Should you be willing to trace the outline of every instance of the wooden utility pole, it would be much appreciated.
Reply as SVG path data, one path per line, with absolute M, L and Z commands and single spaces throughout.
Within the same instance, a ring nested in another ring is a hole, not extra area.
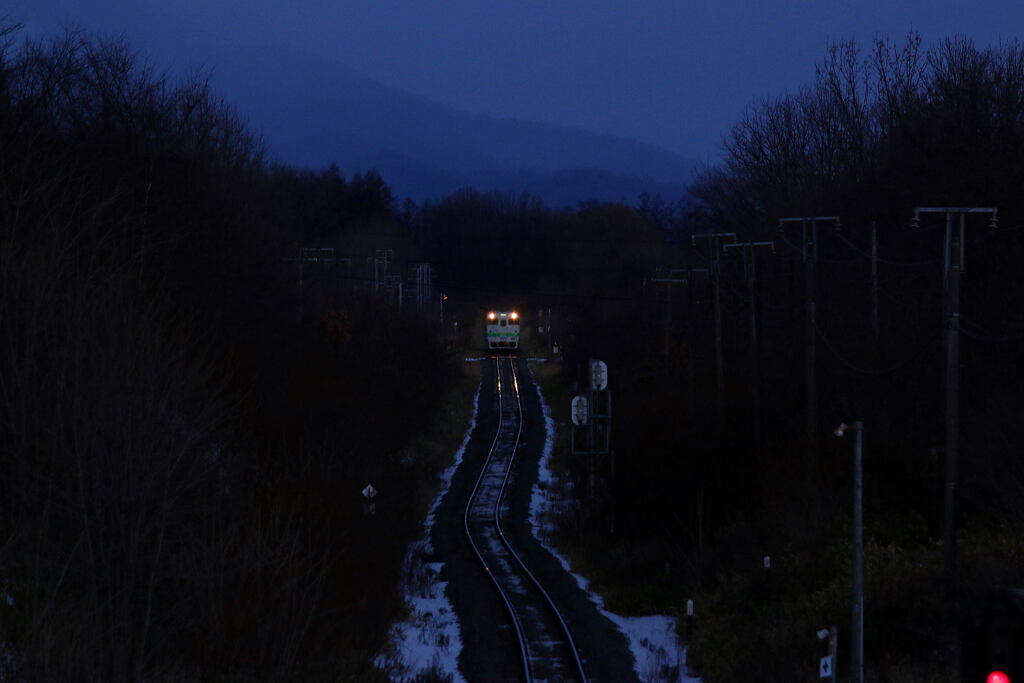
M 695 372 L 693 306 L 693 289 L 692 276 L 696 274 L 710 275 L 707 268 L 689 268 L 689 276 L 686 285 L 686 343 L 687 405 L 689 424 L 694 424 L 696 415 L 696 395 Z
M 667 292 L 665 302 L 665 323 L 663 357 L 663 376 L 668 381 L 670 362 L 671 334 L 672 306 L 672 285 L 679 283 L 688 283 L 688 276 L 682 275 L 688 271 L 681 269 L 674 269 L 669 265 L 666 270 L 666 276 L 652 278 L 651 281 L 655 283 L 663 283 L 667 285 Z
M 873 340 L 876 347 L 879 342 L 880 336 L 879 313 L 879 291 L 878 268 L 877 227 L 877 221 L 871 221 L 871 270 L 872 292 L 872 324 Z
M 744 276 L 747 287 L 747 293 L 749 305 L 750 344 L 749 349 L 751 376 L 750 388 L 751 392 L 751 404 L 755 430 L 755 441 L 760 455 L 761 441 L 760 381 L 758 332 L 757 247 L 767 247 L 774 253 L 774 242 L 770 241 L 753 242 L 749 241 L 728 243 L 722 247 L 727 254 L 730 249 L 741 249 L 743 256 Z
M 916 207 L 912 227 L 919 227 L 919 217 L 921 213 L 945 213 L 943 293 L 943 323 L 945 328 L 946 366 L 946 392 L 945 479 L 943 529 L 944 568 L 951 583 L 955 576 L 957 548 L 955 509 L 958 472 L 959 412 L 959 332 L 960 310 L 960 278 L 964 263 L 964 241 L 967 214 L 979 213 L 992 215 L 990 227 L 997 227 L 997 208 L 955 207 Z M 959 215 L 959 230 L 954 230 L 953 215 Z
M 956 573 L 957 538 L 955 510 L 958 481 L 959 406 L 959 388 L 960 378 L 959 355 L 960 291 L 961 262 L 965 222 L 965 214 L 961 213 L 959 236 L 953 232 L 952 214 L 947 212 L 946 223 L 948 255 L 944 291 L 946 358 L 946 462 L 944 504 L 944 567 L 951 577 Z
M 783 231 L 786 223 L 799 223 L 801 227 L 801 253 L 804 266 L 805 322 L 805 376 L 806 416 L 806 441 L 805 484 L 809 501 L 813 503 L 817 501 L 818 493 L 817 481 L 818 477 L 818 410 L 816 371 L 816 339 L 817 335 L 816 312 L 816 269 L 818 253 L 817 225 L 819 221 L 831 221 L 838 227 L 840 221 L 838 216 L 814 216 L 779 218 L 779 231 Z
M 720 285 L 720 273 L 721 255 L 720 244 L 722 240 L 734 241 L 737 234 L 730 232 L 718 232 L 693 235 L 690 241 L 695 247 L 698 239 L 707 239 L 710 244 L 709 268 L 712 281 L 713 295 L 715 350 L 716 394 L 717 398 L 716 406 L 717 425 L 720 433 L 724 427 L 725 400 L 724 395 L 724 358 L 722 344 L 722 331 Z

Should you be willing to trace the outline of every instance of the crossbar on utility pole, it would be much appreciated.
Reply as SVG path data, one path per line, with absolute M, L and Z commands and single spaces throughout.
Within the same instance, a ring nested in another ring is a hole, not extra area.
M 779 231 L 783 233 L 786 223 L 801 223 L 801 252 L 804 265 L 805 293 L 805 389 L 807 406 L 806 435 L 807 441 L 805 470 L 805 481 L 809 502 L 816 503 L 818 495 L 817 481 L 818 477 L 818 451 L 816 352 L 816 268 L 818 253 L 817 223 L 831 221 L 838 227 L 840 223 L 839 216 L 805 216 L 779 218 Z
M 946 398 L 945 473 L 943 532 L 944 569 L 950 582 L 955 578 L 957 546 L 955 519 L 956 492 L 958 484 L 959 402 L 959 378 L 960 277 L 964 266 L 964 243 L 967 214 L 991 214 L 992 220 L 988 227 L 996 227 L 998 222 L 998 209 L 975 207 L 918 207 L 914 209 L 913 227 L 919 227 L 919 218 L 921 213 L 937 213 L 946 215 L 943 260 L 943 303 L 946 355 Z M 959 215 L 959 229 L 955 230 L 953 224 L 953 215 Z
M 724 395 L 724 357 L 722 345 L 722 327 L 720 285 L 720 271 L 721 255 L 720 244 L 723 239 L 736 240 L 736 233 L 730 232 L 714 232 L 710 233 L 696 234 L 691 236 L 691 245 L 696 246 L 698 239 L 705 239 L 709 241 L 710 247 L 709 267 L 713 290 L 716 386 L 716 412 L 718 429 L 720 433 L 724 427 L 725 400 Z

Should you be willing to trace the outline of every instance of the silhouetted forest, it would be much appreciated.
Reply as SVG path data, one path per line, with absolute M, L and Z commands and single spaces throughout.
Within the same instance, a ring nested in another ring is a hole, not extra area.
M 16 28 L 8 28 L 0 63 L 0 518 L 0 677 L 13 680 L 139 680 L 157 678 L 253 680 L 366 680 L 378 675 L 372 665 L 393 616 L 403 608 L 396 588 L 405 545 L 418 533 L 424 493 L 441 462 L 401 463 L 400 448 L 430 422 L 458 370 L 445 353 L 433 317 L 400 312 L 374 293 L 361 262 L 341 279 L 324 279 L 325 251 L 308 258 L 302 247 L 327 241 L 353 255 L 388 248 L 410 261 L 387 186 L 373 172 L 344 179 L 336 167 L 315 173 L 276 167 L 265 159 L 261 142 L 200 78 L 174 85 L 155 73 L 123 43 L 71 33 L 46 42 L 21 42 Z M 371 481 L 380 492 L 374 518 L 364 518 L 359 491 Z
M 678 202 L 643 196 L 635 206 L 595 203 L 555 212 L 535 198 L 464 190 L 439 200 L 400 206 L 379 174 L 287 168 L 267 159 L 261 140 L 199 77 L 171 84 L 122 43 L 72 33 L 44 42 L 23 42 L 12 26 L 0 56 L 0 672 L 30 680 L 223 679 L 370 680 L 391 619 L 402 610 L 398 571 L 444 457 L 408 453 L 407 444 L 434 423 L 459 375 L 449 324 L 460 321 L 454 349 L 478 349 L 472 322 L 488 306 L 515 306 L 533 327 L 536 311 L 550 308 L 568 385 L 584 383 L 587 358 L 606 360 L 613 394 L 615 467 L 602 462 L 600 495 L 589 497 L 581 462 L 570 464 L 581 497 L 559 535 L 615 610 L 681 612 L 692 597 L 698 613 L 689 655 L 707 681 L 814 679 L 820 627 L 840 626 L 840 662 L 848 661 L 852 439 L 831 436 L 838 424 L 864 420 L 868 664 L 878 680 L 951 680 L 963 614 L 990 587 L 1024 582 L 1022 485 L 1024 289 L 1021 181 L 1024 161 L 1024 51 L 1014 43 L 986 50 L 956 38 L 924 51 L 919 40 L 833 45 L 811 84 L 794 94 L 754 104 L 732 129 L 723 166 L 708 171 Z M 943 215 L 912 213 L 919 206 L 998 207 L 998 228 L 983 214 L 967 219 L 961 289 L 959 563 L 954 583 L 942 573 L 944 408 Z M 787 217 L 840 216 L 818 224 L 814 273 L 818 456 L 809 460 L 805 385 L 809 238 Z M 420 265 L 430 263 L 435 281 L 420 300 L 404 287 Z M 371 482 L 380 492 L 374 517 L 364 515 L 358 491 Z M 773 242 L 748 251 L 720 246 L 731 240 Z M 714 334 L 716 301 L 722 314 L 721 346 Z M 441 325 L 439 291 L 450 297 Z M 701 235 L 735 232 L 717 243 Z
M 646 211 L 647 222 L 666 226 L 673 248 L 658 254 L 659 268 L 644 285 L 623 256 L 638 254 L 650 233 L 617 218 L 621 243 L 609 242 L 587 292 L 594 297 L 577 310 L 567 357 L 581 382 L 587 356 L 608 361 L 616 402 L 616 465 L 611 498 L 582 512 L 566 535 L 585 528 L 578 546 L 623 608 L 646 610 L 696 601 L 697 619 L 690 655 L 707 681 L 813 679 L 822 649 L 813 632 L 833 624 L 840 626 L 840 670 L 847 671 L 851 595 L 852 437 L 834 437 L 833 428 L 862 419 L 865 425 L 866 662 L 878 680 L 957 680 L 960 635 L 989 588 L 1024 583 L 1021 444 L 1024 343 L 1024 239 L 1020 182 L 1024 145 L 1024 52 L 1017 43 L 982 49 L 964 39 L 948 39 L 926 52 L 915 34 L 902 43 L 834 44 L 812 82 L 797 93 L 752 105 L 726 140 L 726 161 L 689 188 L 694 201 L 682 211 Z M 951 586 L 942 569 L 946 365 L 944 335 L 947 324 L 958 325 L 960 340 L 960 445 L 956 518 L 960 545 L 956 578 Z M 944 213 L 921 213 L 918 227 L 911 227 L 915 207 L 998 207 L 998 227 L 990 227 L 991 214 L 967 216 L 959 319 L 943 316 Z M 814 275 L 818 457 L 807 459 L 807 261 L 812 249 L 818 252 Z M 722 315 L 723 417 L 719 425 L 713 275 L 718 267 Z M 840 216 L 819 222 L 814 245 L 812 226 L 780 218 Z M 731 242 L 773 242 L 760 247 L 721 249 Z M 719 239 L 716 259 L 708 233 L 736 233 Z M 875 278 L 872 274 L 872 223 L 876 234 Z

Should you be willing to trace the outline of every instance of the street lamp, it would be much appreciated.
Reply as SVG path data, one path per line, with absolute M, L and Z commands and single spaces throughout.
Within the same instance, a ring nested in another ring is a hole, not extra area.
M 854 539 L 854 598 L 852 608 L 851 665 L 853 683 L 863 683 L 864 668 L 863 661 L 863 623 L 864 601 L 863 572 L 863 540 L 862 495 L 863 482 L 862 475 L 862 438 L 863 426 L 861 421 L 856 421 L 853 426 L 841 424 L 834 430 L 834 434 L 841 438 L 845 432 L 851 429 L 855 430 L 854 487 L 853 517 Z

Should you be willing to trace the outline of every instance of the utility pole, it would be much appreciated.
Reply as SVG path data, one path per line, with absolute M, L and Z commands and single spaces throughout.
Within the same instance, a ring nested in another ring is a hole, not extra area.
M 423 314 L 426 302 L 430 300 L 432 289 L 432 278 L 431 265 L 428 263 L 417 263 L 412 265 L 412 271 L 411 280 L 414 285 L 413 296 L 417 313 Z
M 652 278 L 651 281 L 657 283 L 665 283 L 667 287 L 665 314 L 664 349 L 663 352 L 663 373 L 666 381 L 669 377 L 671 334 L 672 292 L 672 285 L 678 283 L 688 283 L 688 277 L 678 277 L 687 271 L 683 269 L 674 269 L 669 265 L 666 271 L 666 277 L 658 278 Z
M 758 451 L 760 456 L 761 442 L 760 383 L 757 305 L 758 300 L 757 283 L 757 255 L 756 248 L 761 247 L 768 247 L 774 255 L 774 241 L 755 241 L 726 243 L 723 248 L 726 253 L 731 249 L 741 249 L 743 256 L 744 275 L 748 291 L 750 338 L 750 346 L 749 350 L 751 371 L 751 402 L 755 428 L 755 437 Z
M 551 317 L 552 319 L 550 306 L 547 310 L 547 323 L 546 330 L 548 334 L 548 343 L 549 351 L 553 351 L 553 335 L 551 327 L 552 324 Z
M 879 314 L 879 290 L 878 267 L 877 221 L 871 221 L 871 269 L 872 291 L 872 322 L 873 340 L 876 347 L 879 342 L 880 337 Z
M 813 504 L 817 502 L 818 494 L 817 482 L 818 476 L 818 452 L 816 357 L 816 269 L 818 253 L 817 225 L 819 221 L 832 221 L 837 228 L 840 223 L 839 216 L 814 216 L 779 218 L 779 231 L 783 233 L 785 224 L 798 222 L 801 226 L 801 253 L 804 266 L 805 320 L 805 391 L 807 404 L 805 482 L 809 502 Z
M 967 214 L 991 214 L 990 228 L 998 226 L 998 208 L 958 207 L 916 207 L 911 227 L 920 227 L 919 218 L 921 213 L 942 213 L 946 216 L 943 261 L 943 313 L 945 332 L 946 362 L 946 397 L 945 474 L 943 534 L 944 568 L 951 585 L 956 573 L 957 541 L 955 523 L 956 490 L 958 483 L 959 371 L 960 277 L 964 267 L 964 241 Z M 959 216 L 959 230 L 954 230 L 953 219 L 954 214 Z
M 686 343 L 687 405 L 689 425 L 695 424 L 696 406 L 695 364 L 694 353 L 693 293 L 692 275 L 699 274 L 710 275 L 707 268 L 690 268 L 686 286 Z
M 375 251 L 374 264 L 374 290 L 377 291 L 384 285 L 387 278 L 389 267 L 393 254 L 393 249 L 379 249 Z
M 710 244 L 710 252 L 709 266 L 713 289 L 714 326 L 715 344 L 715 362 L 717 397 L 716 409 L 718 429 L 720 433 L 724 426 L 725 401 L 724 396 L 724 361 L 722 345 L 722 330 L 720 288 L 720 275 L 721 251 L 719 247 L 721 241 L 725 239 L 732 241 L 736 239 L 736 234 L 731 232 L 717 232 L 713 233 L 696 234 L 691 237 L 691 243 L 695 247 L 698 239 L 707 239 Z

